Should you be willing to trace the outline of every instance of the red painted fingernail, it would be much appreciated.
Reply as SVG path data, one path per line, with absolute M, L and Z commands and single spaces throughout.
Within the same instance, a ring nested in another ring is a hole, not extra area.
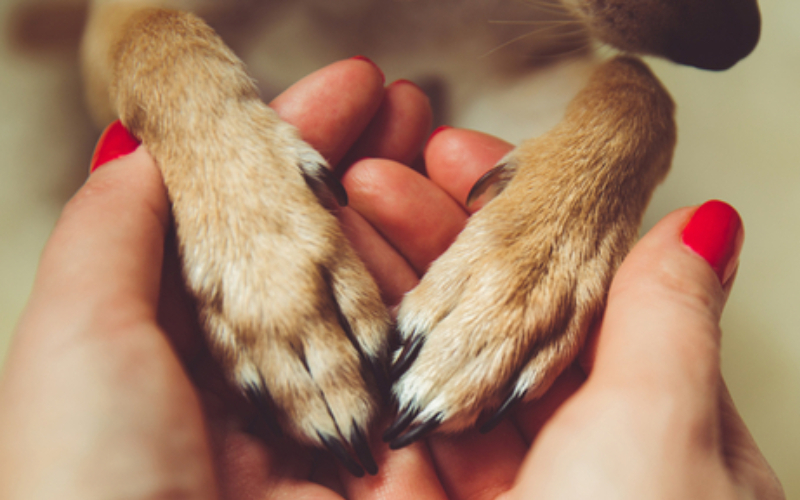
M 383 82 L 385 83 L 386 80 L 385 75 L 379 66 L 373 61 L 367 57 L 362 55 L 358 55 L 351 58 L 352 59 L 366 62 L 370 64 L 376 69 L 377 69 L 381 76 Z
M 101 136 L 96 146 L 90 165 L 90 173 L 92 173 L 101 166 L 115 159 L 133 152 L 140 145 L 140 141 L 130 134 L 118 119 L 107 127 Z
M 683 231 L 682 236 L 683 243 L 707 261 L 717 275 L 721 283 L 725 284 L 731 276 L 736 268 L 740 251 L 742 246 L 744 234 L 742 221 L 735 209 L 726 203 L 717 200 L 713 200 L 705 203 L 698 208 Z
M 446 125 L 442 125 L 433 130 L 430 135 L 427 142 L 430 143 L 435 136 L 440 133 L 446 130 L 454 128 Z

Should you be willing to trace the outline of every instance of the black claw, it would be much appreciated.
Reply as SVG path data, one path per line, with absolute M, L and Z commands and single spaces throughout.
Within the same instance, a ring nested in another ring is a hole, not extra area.
M 348 206 L 349 201 L 347 192 L 338 178 L 336 178 L 332 171 L 326 169 L 330 174 L 324 178 L 327 186 L 333 194 L 339 206 L 343 208 Z
M 474 184 L 469 193 L 465 203 L 468 208 L 472 206 L 479 198 L 485 198 L 487 202 L 495 197 L 504 190 L 512 176 L 513 178 L 514 169 L 507 163 L 502 163 L 494 167 L 488 171 Z
M 247 398 L 256 409 L 259 415 L 266 423 L 275 436 L 281 437 L 283 433 L 276 417 L 276 411 L 274 402 L 266 389 L 248 386 L 244 388 L 244 393 Z
M 441 416 L 437 416 L 413 428 L 403 435 L 391 441 L 390 445 L 390 449 L 397 450 L 411 444 L 416 441 L 425 437 L 442 423 Z
M 386 442 L 392 441 L 405 431 L 418 414 L 420 410 L 414 407 L 405 407 L 398 415 L 394 422 L 387 428 L 382 437 L 383 441 Z
M 520 394 L 512 392 L 503 402 L 500 406 L 486 422 L 482 424 L 478 431 L 484 435 L 494 429 L 503 419 L 510 410 L 518 403 L 524 399 L 524 393 Z
M 365 475 L 364 470 L 349 454 L 342 442 L 329 436 L 325 436 L 318 432 L 318 436 L 325 446 L 340 462 L 353 476 L 360 478 Z
M 389 374 L 390 380 L 395 381 L 406 371 L 415 360 L 419 353 L 424 343 L 424 336 L 420 335 L 414 335 L 410 342 L 404 345 L 401 353 L 395 362 L 391 366 Z
M 367 356 L 366 355 L 366 360 L 374 376 L 376 385 L 380 395 L 384 402 L 389 402 L 391 395 L 391 384 L 384 364 L 379 359 Z
M 351 344 L 357 351 L 362 364 L 366 365 L 373 375 L 376 387 L 384 401 L 388 402 L 391 391 L 391 384 L 389 381 L 385 361 L 379 357 L 367 355 L 353 332 L 352 327 L 348 319 L 342 311 L 340 306 L 333 292 L 334 288 L 333 281 L 333 277 L 328 269 L 320 266 L 319 271 L 325 281 L 330 294 L 331 301 L 335 306 L 338 319 L 341 326 Z
M 373 456 L 367 439 L 362 429 L 354 423 L 353 432 L 351 437 L 351 441 L 353 448 L 363 467 L 369 474 L 375 476 L 378 472 L 378 467 Z
M 346 207 L 348 204 L 348 196 L 344 187 L 331 169 L 324 165 L 318 164 L 311 164 L 307 165 L 300 165 L 304 179 L 308 185 L 324 205 L 330 208 L 335 208 L 333 202 L 340 207 Z

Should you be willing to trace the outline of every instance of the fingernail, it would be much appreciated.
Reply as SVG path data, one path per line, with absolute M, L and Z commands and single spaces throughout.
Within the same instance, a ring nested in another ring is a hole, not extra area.
M 683 231 L 682 236 L 683 243 L 706 260 L 718 276 L 720 283 L 725 284 L 736 269 L 739 254 L 742 246 L 744 234 L 741 218 L 734 208 L 726 203 L 717 200 L 713 200 L 705 203 L 698 208 Z
M 370 64 L 376 69 L 377 69 L 381 76 L 383 83 L 385 83 L 386 79 L 384 74 L 380 67 L 373 61 L 367 57 L 362 55 L 358 55 L 351 58 L 352 59 L 366 62 Z
M 395 81 L 389 86 L 400 85 L 409 85 L 421 90 L 419 86 L 414 82 L 410 80 L 406 79 L 399 79 Z
M 429 136 L 428 139 L 427 143 L 430 143 L 435 136 L 440 133 L 444 131 L 452 128 L 451 126 L 443 125 L 442 125 L 433 130 Z
M 107 127 L 101 136 L 96 146 L 90 165 L 90 174 L 103 165 L 113 160 L 131 153 L 141 144 L 134 136 L 133 137 L 118 119 Z

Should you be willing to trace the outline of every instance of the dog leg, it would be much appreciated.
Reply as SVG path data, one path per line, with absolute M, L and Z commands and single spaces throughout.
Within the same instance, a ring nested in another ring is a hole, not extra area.
M 323 158 L 261 101 L 241 62 L 201 20 L 187 13 L 100 2 L 93 16 L 85 51 L 93 90 L 108 97 L 111 109 L 152 154 L 160 168 L 170 196 L 185 279 L 198 304 L 200 316 L 212 348 L 232 382 L 259 405 L 274 409 L 281 426 L 298 441 L 331 449 L 354 474 L 377 471 L 365 439 L 369 425 L 378 412 L 379 390 L 387 355 L 390 321 L 375 283 L 346 240 L 334 216 L 322 206 L 317 196 L 341 199 L 343 192 L 330 191 L 330 174 Z
M 471 426 L 484 414 L 484 429 L 490 428 L 514 402 L 541 397 L 564 368 L 574 360 L 593 321 L 600 316 L 612 276 L 636 238 L 641 218 L 652 192 L 668 171 L 676 138 L 672 100 L 647 67 L 636 59 L 618 58 L 599 66 L 588 84 L 572 102 L 563 121 L 550 132 L 515 149 L 486 178 L 499 193 L 473 216 L 455 242 L 430 268 L 420 284 L 402 302 L 397 323 L 404 346 L 392 366 L 393 395 L 399 405 L 399 416 L 383 437 L 395 448 L 409 444 L 432 430 L 455 431 Z

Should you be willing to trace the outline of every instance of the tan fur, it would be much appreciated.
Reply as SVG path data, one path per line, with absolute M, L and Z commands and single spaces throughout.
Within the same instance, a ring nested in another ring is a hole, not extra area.
M 620 57 L 602 65 L 571 104 L 563 121 L 547 135 L 522 144 L 501 162 L 514 176 L 500 194 L 474 215 L 450 249 L 432 265 L 422 282 L 404 300 L 399 315 L 399 328 L 407 344 L 416 336 L 426 337 L 415 362 L 393 388 L 401 408 L 423 408 L 415 420 L 419 423 L 441 418 L 443 430 L 459 430 L 473 424 L 481 411 L 496 406 L 511 393 L 530 400 L 540 396 L 577 354 L 589 327 L 600 312 L 612 276 L 635 239 L 644 209 L 652 192 L 669 168 L 676 137 L 672 101 L 650 71 L 640 61 Z
M 202 21 L 184 12 L 144 9 L 128 17 L 117 42 L 110 44 L 109 100 L 129 130 L 145 144 L 158 163 L 170 196 L 187 286 L 198 299 L 201 318 L 211 342 L 233 381 L 245 390 L 260 392 L 282 410 L 280 421 L 297 439 L 321 445 L 318 433 L 348 442 L 354 425 L 365 429 L 377 412 L 377 392 L 361 356 L 381 361 L 387 356 L 389 319 L 376 286 L 344 237 L 334 216 L 321 206 L 303 178 L 301 168 L 318 168 L 326 163 L 322 157 L 298 138 L 296 131 L 261 102 L 241 63 Z
M 363 435 L 379 412 L 377 386 L 388 358 L 390 321 L 376 286 L 328 211 L 306 181 L 319 186 L 328 174 L 324 159 L 262 103 L 241 62 L 202 21 L 188 13 L 153 8 L 164 3 L 156 0 L 98 0 L 93 7 L 83 50 L 90 104 L 99 120 L 116 115 L 147 146 L 160 167 L 171 199 L 186 283 L 196 299 L 211 346 L 232 382 L 268 411 L 276 413 L 281 424 L 297 440 L 333 449 L 355 474 L 361 468 L 346 457 L 354 451 L 367 469 Z M 644 209 L 656 184 L 667 174 L 675 142 L 672 100 L 645 65 L 636 59 L 621 57 L 601 64 L 570 106 L 562 122 L 550 132 L 515 149 L 481 186 L 498 195 L 471 219 L 465 230 L 401 304 L 398 322 L 403 350 L 395 355 L 393 393 L 402 414 L 387 437 L 400 447 L 437 426 L 452 432 L 474 424 L 482 412 L 540 396 L 575 357 L 592 322 L 599 316 L 612 275 L 635 239 Z M 667 1 L 565 0 L 565 5 L 580 22 L 582 36 L 590 34 L 623 49 L 663 55 L 688 64 L 722 68 L 749 52 L 747 41 L 732 50 L 724 41 L 738 31 L 753 39 L 752 0 Z M 727 8 L 734 4 L 735 18 L 706 38 L 703 25 Z M 697 36 L 713 48 L 694 58 Z M 350 13 L 367 9 L 370 2 L 353 2 Z

